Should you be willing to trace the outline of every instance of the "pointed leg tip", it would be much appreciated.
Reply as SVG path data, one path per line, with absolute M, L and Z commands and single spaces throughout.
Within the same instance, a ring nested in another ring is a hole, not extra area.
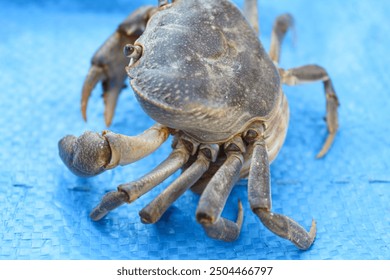
M 238 200 L 238 212 L 239 216 L 243 215 L 244 210 L 243 212 L 243 206 L 241 200 Z
M 325 151 L 322 149 L 316 156 L 317 159 L 321 159 L 322 158 L 326 155 L 327 151 Z
M 323 146 L 320 151 L 317 155 L 316 158 L 319 158 L 317 159 L 324 157 L 328 152 L 332 145 L 334 141 L 335 135 L 337 133 L 333 132 L 328 135 Z
M 91 211 L 90 215 L 89 215 L 92 220 L 94 221 L 98 221 L 104 218 L 108 213 L 109 212 L 101 209 L 98 206 L 96 207 Z
M 311 229 L 310 227 L 309 235 L 313 237 L 313 241 L 314 239 L 315 238 L 317 229 L 316 228 L 316 222 L 314 219 L 312 220 Z
M 301 250 L 306 250 L 310 249 L 314 242 L 316 237 L 316 222 L 313 218 L 312 222 L 311 227 L 308 233 L 306 242 L 302 243 L 299 244 L 294 242 L 295 245 Z
M 324 144 L 320 151 L 316 156 L 317 159 L 320 159 L 324 157 L 328 152 L 332 143 L 333 142 L 329 142 L 328 139 L 327 140 Z
M 242 211 L 243 209 L 242 201 L 239 199 L 238 202 L 239 211 Z
M 236 223 L 239 229 L 241 230 L 242 225 L 244 216 L 244 213 L 242 204 L 241 200 L 238 200 L 238 213 Z

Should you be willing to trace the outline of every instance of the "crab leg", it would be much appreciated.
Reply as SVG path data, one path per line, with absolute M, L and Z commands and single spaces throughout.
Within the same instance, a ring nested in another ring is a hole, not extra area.
M 123 49 L 126 44 L 133 44 L 143 32 L 150 17 L 155 10 L 153 7 L 147 6 L 138 9 L 127 17 L 121 25 L 117 29 L 96 52 L 93 57 L 91 63 L 92 64 L 86 78 L 82 89 L 81 110 L 84 120 L 88 120 L 86 112 L 89 98 L 93 89 L 98 82 L 102 81 L 103 92 L 103 96 L 105 104 L 105 120 L 107 127 L 111 124 L 119 94 L 125 85 L 124 81 L 126 77 L 125 67 L 129 61 L 123 54 Z
M 168 137 L 170 132 L 168 128 L 159 124 L 157 124 L 137 136 L 127 136 L 107 131 L 103 131 L 101 135 L 97 133 L 90 132 L 86 132 L 79 137 L 69 135 L 60 140 L 58 144 L 60 157 L 68 168 L 76 175 L 84 177 L 94 176 L 119 165 L 125 165 L 136 161 L 148 155 L 154 151 L 165 142 Z
M 235 183 L 239 180 L 239 176 L 243 163 L 243 154 L 245 150 L 244 143 L 240 137 L 235 137 L 232 142 L 225 145 L 225 150 L 227 154 L 227 159 L 215 174 L 206 187 L 200 198 L 196 213 L 196 217 L 199 223 L 201 223 L 207 234 L 213 238 L 225 241 L 234 241 L 239 235 L 241 229 L 243 217 L 241 204 L 239 201 L 239 208 L 237 221 L 233 222 L 221 217 L 222 211 L 226 203 L 228 197 Z
M 237 218 L 235 222 L 229 220 L 221 217 L 213 224 L 202 224 L 203 228 L 209 237 L 219 240 L 225 241 L 227 242 L 231 242 L 236 240 L 240 234 L 243 220 L 243 210 L 241 200 L 238 203 L 238 211 Z
M 326 70 L 320 66 L 314 65 L 307 65 L 304 66 L 287 70 L 279 69 L 281 74 L 282 82 L 290 86 L 310 82 L 322 81 L 324 84 L 324 88 L 326 96 L 326 119 L 328 131 L 329 133 L 325 142 L 322 148 L 318 154 L 317 153 L 317 158 L 323 157 L 328 151 L 332 144 L 336 134 L 338 127 L 338 114 L 337 109 L 339 105 L 339 102 L 336 94 L 331 80 Z
M 274 24 L 274 25 L 271 37 L 271 43 L 270 50 L 269 54 L 272 60 L 275 64 L 278 64 L 280 59 L 280 51 L 281 45 L 285 35 L 289 28 L 293 27 L 294 23 L 294 21 L 293 17 L 289 14 L 284 14 L 279 16 L 278 16 Z
M 248 192 L 249 202 L 252 210 L 260 219 L 263 224 L 270 230 L 277 235 L 281 237 L 289 240 L 299 248 L 306 251 L 314 241 L 316 233 L 316 225 L 313 219 L 310 231 L 308 232 L 296 222 L 289 217 L 271 212 L 272 205 L 271 200 L 270 174 L 268 156 L 264 140 L 260 139 L 254 143 L 254 147 L 248 181 Z
M 218 145 L 212 144 L 214 145 L 202 145 L 198 154 L 197 160 L 188 168 L 169 186 L 157 197 L 143 209 L 140 212 L 141 221 L 144 223 L 153 223 L 157 222 L 169 207 L 171 205 L 188 189 L 201 177 L 208 168 L 215 155 L 217 154 L 218 149 Z M 208 156 L 211 154 L 211 157 Z
M 244 14 L 247 19 L 257 34 L 258 33 L 259 33 L 258 14 L 257 0 L 245 0 L 244 5 Z
M 138 180 L 133 182 L 119 185 L 117 191 L 108 193 L 103 197 L 101 202 L 92 211 L 90 215 L 91 218 L 96 221 L 102 219 L 110 211 L 120 206 L 125 203 L 131 203 L 152 189 L 174 173 L 186 163 L 189 157 L 189 152 L 180 140 L 172 152 L 166 160 L 165 160 L 150 172 Z
M 191 187 L 191 191 L 199 195 L 201 195 L 214 175 L 222 164 L 223 164 L 226 159 L 227 158 L 222 157 L 218 157 L 215 162 L 211 163 L 209 168 L 197 182 Z

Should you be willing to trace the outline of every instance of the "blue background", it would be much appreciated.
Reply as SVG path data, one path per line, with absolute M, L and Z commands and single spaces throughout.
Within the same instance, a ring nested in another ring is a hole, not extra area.
M 123 206 L 99 222 L 92 222 L 88 216 L 105 192 L 115 189 L 118 184 L 135 180 L 163 160 L 170 153 L 170 142 L 152 155 L 130 166 L 121 167 L 90 179 L 77 178 L 67 170 L 58 157 L 57 141 L 67 134 L 79 135 L 86 130 L 105 130 L 100 86 L 93 93 L 88 110 L 89 122 L 84 124 L 79 111 L 80 91 L 93 53 L 112 32 L 123 18 L 142 3 L 154 4 L 158 1 L 30 1 L 22 0 L 9 2 L 0 0 L 0 259 L 390 259 L 390 139 L 389 87 L 390 59 L 390 2 L 384 0 L 328 1 L 295 0 L 259 1 L 261 39 L 268 50 L 273 21 L 280 13 L 291 12 L 296 20 L 296 32 L 288 35 L 283 46 L 281 67 L 287 68 L 312 63 L 322 65 L 329 71 L 340 99 L 340 129 L 333 147 L 324 159 L 314 159 L 327 134 L 324 120 L 325 106 L 323 87 L 320 83 L 294 87 L 285 87 L 291 110 L 290 126 L 285 144 L 271 167 L 274 211 L 288 215 L 309 229 L 312 217 L 318 222 L 317 238 L 311 250 L 301 251 L 287 241 L 277 237 L 264 228 L 249 208 L 245 180 L 241 181 L 233 191 L 224 213 L 226 217 L 235 218 L 238 198 L 244 202 L 245 217 L 242 232 L 236 243 L 225 243 L 208 238 L 194 217 L 198 196 L 190 192 L 184 194 L 156 225 L 145 225 L 140 222 L 137 212 L 174 179 L 176 175 L 131 205 Z M 142 110 L 128 87 L 121 95 L 111 131 L 131 135 L 138 134 L 154 123 Z M 240 7 L 244 1 L 235 1 Z

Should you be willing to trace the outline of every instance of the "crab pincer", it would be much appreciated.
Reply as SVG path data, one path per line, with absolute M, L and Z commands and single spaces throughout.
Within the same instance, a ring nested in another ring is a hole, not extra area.
M 149 19 L 156 9 L 153 7 L 148 6 L 140 8 L 128 16 L 125 20 L 117 29 L 104 43 L 95 53 L 91 61 L 91 65 L 82 88 L 81 105 L 81 112 L 85 122 L 87 119 L 87 107 L 90 96 L 96 85 L 101 82 L 103 91 L 103 97 L 105 105 L 105 110 L 104 114 L 105 122 L 107 126 L 111 125 L 118 99 L 120 93 L 125 86 L 126 73 L 125 68 L 129 61 L 127 57 L 123 55 L 123 49 L 128 44 L 133 44 L 143 32 Z
M 121 134 L 117 134 L 110 131 L 104 131 L 100 134 L 88 131 L 77 137 L 70 135 L 63 137 L 58 144 L 60 157 L 67 167 L 77 176 L 86 177 L 94 176 L 120 165 L 125 165 L 137 161 L 151 153 L 167 140 L 169 133 L 169 129 L 163 125 L 156 124 L 143 132 L 142 134 L 135 136 L 126 136 Z

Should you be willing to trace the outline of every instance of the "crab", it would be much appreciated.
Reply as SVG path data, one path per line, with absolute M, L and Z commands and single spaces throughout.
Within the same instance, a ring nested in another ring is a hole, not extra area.
M 106 130 L 100 134 L 88 131 L 78 137 L 67 135 L 59 141 L 59 154 L 66 166 L 76 175 L 86 177 L 93 176 L 120 165 L 127 165 L 151 154 L 172 135 L 172 152 L 165 160 L 140 179 L 119 185 L 116 191 L 108 192 L 90 214 L 93 220 L 100 220 L 111 211 L 123 204 L 132 202 L 151 190 L 181 168 L 182 173 L 139 213 L 142 223 L 156 223 L 170 206 L 189 188 L 200 195 L 195 217 L 209 237 L 224 241 L 235 241 L 239 236 L 243 221 L 243 204 L 238 202 L 237 218 L 233 221 L 221 216 L 230 193 L 236 182 L 242 178 L 248 178 L 248 198 L 251 209 L 265 227 L 277 235 L 290 241 L 303 251 L 310 248 L 316 236 L 316 224 L 313 218 L 309 231 L 287 216 L 272 211 L 271 198 L 270 165 L 277 155 L 283 144 L 288 126 L 289 112 L 287 100 L 282 90 L 282 84 L 293 85 L 309 82 L 323 81 L 326 98 L 326 119 L 328 135 L 317 157 L 323 157 L 332 145 L 338 126 L 337 108 L 339 104 L 332 82 L 326 70 L 318 65 L 309 65 L 285 70 L 278 66 L 282 40 L 294 22 L 291 14 L 283 14 L 276 19 L 273 29 L 269 54 L 264 49 L 258 38 L 258 13 L 256 0 L 246 0 L 243 14 L 234 4 L 227 0 L 182 0 L 170 1 L 159 0 L 156 7 L 151 6 L 141 7 L 128 16 L 95 54 L 82 90 L 81 110 L 85 120 L 88 99 L 94 87 L 102 81 L 105 105 L 105 120 L 108 127 L 111 123 L 119 94 L 124 86 L 127 72 L 131 85 L 140 106 L 157 123 L 137 136 L 126 136 Z

